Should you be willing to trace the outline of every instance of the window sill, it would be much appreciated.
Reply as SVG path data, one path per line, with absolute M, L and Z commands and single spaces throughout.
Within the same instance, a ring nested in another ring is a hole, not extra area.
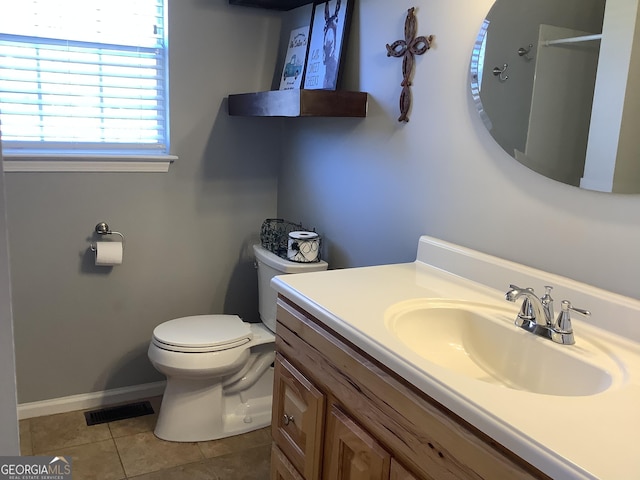
M 168 172 L 170 164 L 179 158 L 173 155 L 117 155 L 111 154 L 107 155 L 87 154 L 46 154 L 4 153 L 3 167 L 5 172 L 134 172 L 160 173 Z

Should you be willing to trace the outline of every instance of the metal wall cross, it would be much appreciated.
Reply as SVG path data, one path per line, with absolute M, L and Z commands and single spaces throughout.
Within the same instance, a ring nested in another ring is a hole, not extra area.
M 415 61 L 415 55 L 422 55 L 431 47 L 431 43 L 433 39 L 433 34 L 427 37 L 423 36 L 416 37 L 417 22 L 414 13 L 416 7 L 412 7 L 408 11 L 404 26 L 405 39 L 395 41 L 390 45 L 386 43 L 387 56 L 399 57 L 403 57 L 402 72 L 403 73 L 402 90 L 399 103 L 401 115 L 398 119 L 399 122 L 409 122 L 408 113 L 411 107 L 411 92 L 410 87 L 412 84 L 411 80 L 413 73 Z

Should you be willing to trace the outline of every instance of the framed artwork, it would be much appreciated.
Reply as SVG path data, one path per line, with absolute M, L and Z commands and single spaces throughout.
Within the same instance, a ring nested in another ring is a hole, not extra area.
M 310 25 L 292 30 L 290 36 L 285 57 L 283 71 L 281 77 L 280 90 L 300 89 L 304 72 L 309 41 L 309 35 Z
M 343 61 L 343 56 L 346 49 L 346 41 L 348 37 L 350 19 L 354 0 L 331 0 L 321 1 L 315 0 L 313 10 L 310 44 L 304 79 L 304 89 L 319 89 L 336 90 L 339 83 Z

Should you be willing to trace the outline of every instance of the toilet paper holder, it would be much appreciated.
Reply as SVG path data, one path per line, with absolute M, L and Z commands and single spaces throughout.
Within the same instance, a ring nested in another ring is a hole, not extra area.
M 99 222 L 95 227 L 95 232 L 100 235 L 109 235 L 114 234 L 118 235 L 122 238 L 123 248 L 124 246 L 125 238 L 123 234 L 119 232 L 111 230 L 107 223 L 103 222 Z M 91 243 L 90 247 L 91 251 L 97 251 L 97 246 L 95 243 Z

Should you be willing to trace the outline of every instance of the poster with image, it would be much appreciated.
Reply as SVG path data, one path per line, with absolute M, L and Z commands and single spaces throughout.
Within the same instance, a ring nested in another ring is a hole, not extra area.
M 354 0 L 327 0 L 314 3 L 314 8 L 312 24 L 310 45 L 305 73 L 304 89 L 318 89 L 337 90 L 341 69 L 341 59 L 344 49 L 348 32 L 348 25 Z
M 305 26 L 292 30 L 287 48 L 282 75 L 281 77 L 280 90 L 300 89 L 305 66 L 309 36 L 309 32 L 310 26 Z

